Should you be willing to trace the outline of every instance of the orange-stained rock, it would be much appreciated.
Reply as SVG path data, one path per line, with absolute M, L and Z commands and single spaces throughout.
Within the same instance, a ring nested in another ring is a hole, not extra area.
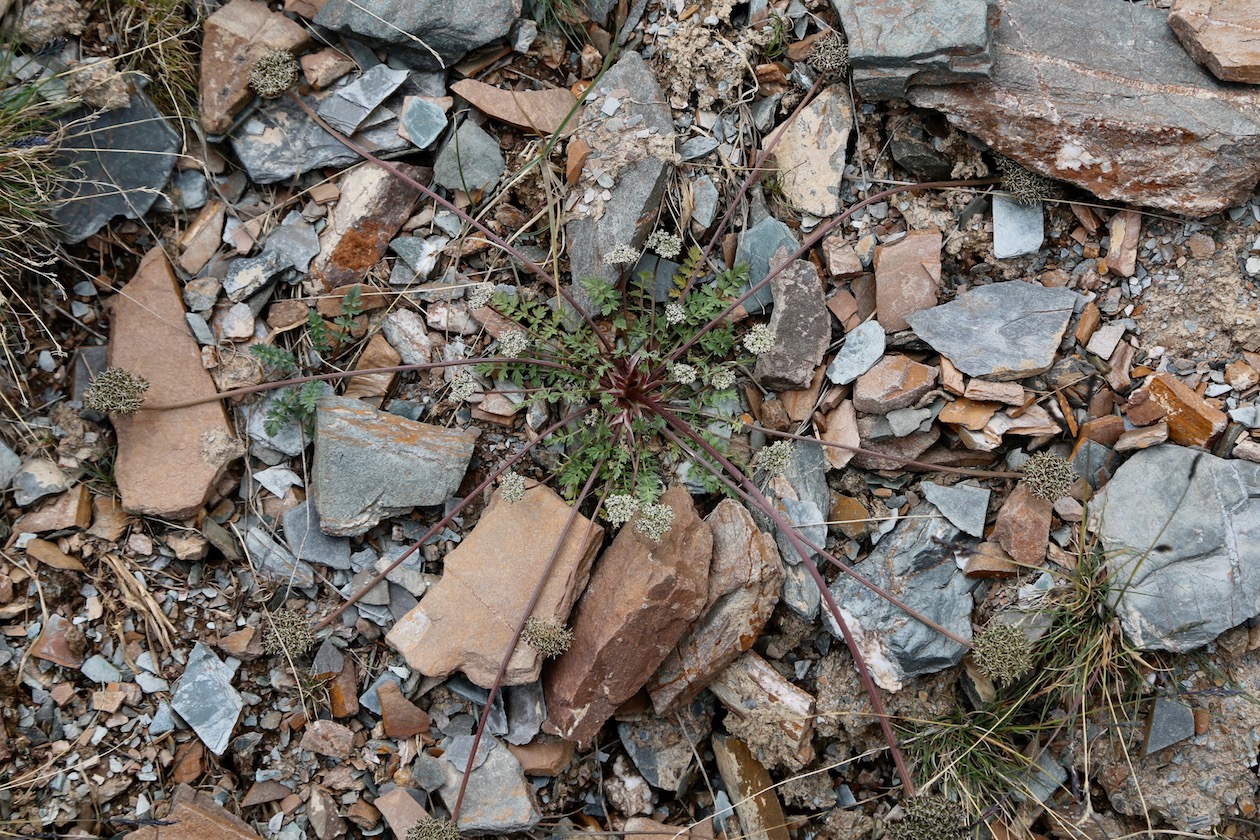
M 977 402 L 963 397 L 946 404 L 943 408 L 938 417 L 941 422 L 964 427 L 973 431 L 979 431 L 983 429 L 1000 406 L 995 403 L 987 403 Z
M 422 821 L 431 819 L 420 801 L 425 794 L 406 788 L 396 787 L 381 795 L 372 803 L 384 818 L 398 840 L 405 838 L 409 830 Z
M 414 735 L 428 732 L 431 722 L 431 717 L 404 697 L 398 684 L 388 680 L 378 687 L 377 692 L 382 711 L 382 719 L 386 735 L 392 738 L 408 738 Z
M 988 578 L 1006 578 L 1015 576 L 1021 571 L 1019 567 L 997 542 L 984 542 L 977 546 L 974 552 L 967 558 L 964 573 L 967 577 Z
M 916 400 L 928 392 L 936 383 L 938 369 L 918 363 L 903 355 L 888 355 L 856 380 L 853 393 L 854 408 L 865 414 L 885 414 L 891 411 L 913 405 Z
M 50 531 L 76 528 L 85 529 L 91 524 L 92 510 L 92 498 L 86 485 L 81 484 L 60 495 L 39 509 L 25 514 L 12 524 L 12 528 L 15 533 L 42 533 Z
M 980 379 L 972 379 L 968 384 L 963 395 L 968 399 L 978 402 L 996 402 L 1016 406 L 1022 406 L 1025 400 L 1025 393 L 1023 387 L 1017 382 L 992 382 Z
M 528 744 L 519 746 L 508 744 L 508 748 L 520 763 L 524 774 L 531 776 L 555 776 L 560 774 L 569 764 L 574 754 L 576 744 L 553 735 L 539 734 Z
M 909 327 L 906 316 L 935 306 L 941 281 L 941 256 L 942 236 L 938 230 L 910 231 L 901 239 L 889 245 L 879 245 L 875 250 L 873 265 L 875 273 L 877 320 L 889 332 L 904 330 Z
M 1124 419 L 1117 415 L 1107 415 L 1084 422 L 1081 427 L 1081 436 L 1108 446 L 1114 446 L 1125 431 Z
M 571 625 L 575 638 L 569 650 L 555 661 L 543 680 L 549 717 L 543 729 L 583 745 L 588 744 L 621 703 L 638 692 L 700 614 L 706 602 L 713 537 L 709 527 L 699 518 L 689 493 L 683 487 L 673 487 L 659 499 L 674 510 L 671 529 L 656 543 L 638 532 L 633 525 L 624 526 L 597 565 L 587 589 L 577 605 Z
M 265 4 L 251 0 L 232 0 L 206 19 L 201 54 L 200 103 L 202 125 L 208 134 L 222 134 L 230 129 L 234 118 L 254 96 L 248 84 L 248 74 L 254 63 L 264 55 L 273 51 L 286 50 L 295 54 L 302 51 L 311 41 L 306 29 L 278 12 L 272 12 Z
M 574 109 L 578 100 L 565 88 L 512 91 L 503 89 L 471 79 L 463 79 L 451 85 L 451 89 L 479 110 L 491 117 L 536 134 L 549 135 L 555 132 Z M 569 121 L 570 130 L 577 125 L 577 113 Z
M 30 650 L 32 656 L 70 668 L 78 668 L 82 665 L 87 647 L 87 642 L 83 632 L 69 620 L 55 612 L 45 622 L 40 635 Z
M 1053 507 L 1053 502 L 1033 496 L 1024 483 L 1019 483 L 1007 499 L 998 513 L 992 536 L 1017 564 L 1034 567 L 1040 566 L 1046 558 Z
M 1153 400 L 1149 388 L 1142 388 L 1131 394 L 1125 408 L 1125 416 L 1136 426 L 1147 426 L 1164 419 L 1168 413 L 1161 404 Z
M 1206 67 L 1217 77 L 1225 81 L 1260 84 L 1260 8 L 1251 0 L 1177 0 L 1169 17 L 1169 25 L 1189 54 Z
M 842 444 L 853 447 L 859 446 L 861 442 L 857 424 L 856 410 L 851 400 L 845 400 L 825 416 L 825 428 L 820 431 L 819 437 L 823 442 Z M 843 469 L 856 454 L 850 450 L 832 446 L 824 446 L 825 456 L 830 469 Z
M 226 215 L 226 203 L 213 199 L 203 207 L 184 233 L 180 239 L 181 254 L 178 261 L 180 268 L 192 275 L 196 275 L 210 260 L 222 244 L 222 236 Z
M 143 826 L 127 835 L 128 840 L 201 840 L 262 840 L 243 820 L 234 816 L 222 807 L 207 793 L 196 792 L 186 785 L 180 783 L 171 801 L 172 807 L 159 824 Z
M 482 688 L 492 685 L 531 595 L 563 533 L 572 509 L 560 496 L 543 484 L 528 488 L 522 500 L 509 503 L 497 492 L 472 531 L 445 559 L 442 579 L 425 593 L 421 601 L 388 632 L 386 640 L 416 670 L 428 676 L 447 676 L 458 669 Z M 603 529 L 579 515 L 574 522 L 532 616 L 565 624 L 590 575 L 591 564 L 603 538 Z M 527 644 L 518 644 L 505 673 L 503 685 L 530 683 L 539 677 L 543 657 Z
M 719 772 L 737 813 L 742 837 L 760 838 L 760 840 L 790 840 L 786 819 L 770 775 L 744 742 L 736 738 L 715 735 L 711 742 Z
M 329 720 L 313 720 L 306 726 L 301 743 L 301 749 L 317 754 L 340 760 L 348 759 L 353 744 L 354 733 L 344 725 Z
M 1225 428 L 1228 419 L 1226 414 L 1208 404 L 1206 400 L 1169 373 L 1161 373 L 1154 376 L 1148 386 L 1151 400 L 1166 411 L 1170 440 L 1179 445 L 1205 447 L 1214 442 Z
M 847 536 L 853 539 L 861 539 L 871 528 L 873 523 L 870 521 L 871 513 L 863 502 L 855 497 L 847 496 L 838 496 L 832 507 L 828 519 Z
M 375 407 L 379 407 L 381 399 L 388 391 L 397 374 L 389 373 L 358 375 L 351 377 L 344 394 L 348 398 L 363 399 Z M 362 370 L 395 366 L 401 364 L 401 357 L 382 334 L 378 333 L 371 338 L 355 366 L 355 370 Z
M 1122 210 L 1115 213 L 1110 220 L 1110 248 L 1106 256 L 1107 271 L 1112 274 L 1124 277 L 1131 277 L 1135 271 L 1137 251 L 1141 230 L 1141 214 L 1132 210 Z
M 178 784 L 194 784 L 205 771 L 205 747 L 199 739 L 192 739 L 180 745 L 175 754 L 172 772 L 172 780 Z
M 210 402 L 170 411 L 143 410 L 131 416 L 111 415 L 118 439 L 115 473 L 123 508 L 136 513 L 170 519 L 185 519 L 199 511 L 227 467 L 243 453 L 219 401 Z M 109 365 L 146 378 L 150 386 L 145 396 L 147 405 L 162 405 L 216 396 L 217 391 L 209 374 L 202 366 L 200 349 L 187 327 L 181 292 L 169 262 L 160 247 L 145 255 L 134 277 L 113 300 Z

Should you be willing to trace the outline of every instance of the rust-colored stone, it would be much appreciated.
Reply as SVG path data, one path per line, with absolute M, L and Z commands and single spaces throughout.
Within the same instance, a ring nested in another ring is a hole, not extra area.
M 1108 273 L 1124 277 L 1131 277 L 1136 269 L 1137 249 L 1141 232 L 1141 215 L 1133 210 L 1120 210 L 1113 215 L 1110 222 L 1110 247 L 1106 259 Z
M 877 320 L 889 332 L 904 330 L 909 327 L 906 316 L 935 306 L 941 281 L 941 256 L 942 236 L 938 230 L 912 231 L 893 244 L 876 246 L 874 257 Z
M 178 784 L 193 784 L 200 778 L 205 771 L 205 748 L 200 739 L 194 738 L 180 745 L 176 751 L 172 773 L 172 779 Z
M 377 692 L 382 711 L 382 719 L 386 735 L 392 738 L 408 738 L 414 735 L 428 732 L 432 721 L 431 717 L 404 697 L 398 684 L 389 680 L 378 687 Z
M 381 399 L 389 390 L 397 374 L 391 373 L 379 373 L 353 376 L 347 385 L 344 396 L 357 399 L 364 399 L 375 407 L 379 407 Z M 401 364 L 401 357 L 382 334 L 376 334 L 371 338 L 356 365 L 356 370 L 362 370 L 395 366 Z
M 1177 0 L 1169 16 L 1169 25 L 1189 54 L 1218 78 L 1230 82 L 1260 84 L 1260 8 L 1251 0 Z
M 569 764 L 574 754 L 576 745 L 572 742 L 552 735 L 540 734 L 527 744 L 519 746 L 508 744 L 508 748 L 521 764 L 523 772 L 529 776 L 555 776 L 560 774 Z
M 1020 568 L 1000 545 L 994 542 L 984 542 L 977 546 L 975 550 L 967 559 L 964 574 L 969 577 L 984 578 L 1008 578 L 1016 576 L 1019 572 Z
M 1168 438 L 1179 445 L 1205 447 L 1214 442 L 1224 430 L 1228 419 L 1225 413 L 1215 408 L 1181 381 L 1166 372 L 1154 376 L 1149 385 L 1150 398 L 1167 412 Z
M 172 799 L 172 807 L 160 824 L 144 826 L 128 835 L 128 840 L 182 840 L 186 838 L 200 840 L 263 840 L 245 822 L 226 811 L 208 794 L 196 792 L 186 785 L 180 783 Z
M 1125 409 L 1125 415 L 1132 424 L 1141 427 L 1150 425 L 1165 418 L 1168 413 L 1160 403 L 1153 400 L 1149 389 L 1145 388 L 1136 391 L 1130 396 Z
M 831 509 L 828 519 L 847 536 L 853 539 L 862 539 L 871 527 L 870 512 L 862 501 L 854 497 L 848 496 L 839 496 Z
M 825 425 L 821 430 L 819 436 L 824 443 L 836 443 L 857 448 L 861 443 L 860 435 L 857 424 L 856 408 L 851 400 L 845 400 L 825 416 Z M 824 446 L 824 452 L 830 469 L 842 469 L 850 462 L 856 453 L 852 451 L 834 446 Z
M 1082 425 L 1080 431 L 1083 437 L 1097 442 L 1109 447 L 1113 447 L 1125 431 L 1124 419 L 1117 415 L 1107 415 L 1087 421 Z
M 983 429 L 1000 406 L 995 403 L 987 403 L 977 402 L 963 397 L 946 404 L 938 416 L 940 422 L 961 426 L 973 431 L 979 431 Z
M 1048 546 L 1053 507 L 1052 501 L 1033 496 L 1024 483 L 1019 483 L 998 512 L 993 537 L 1017 564 L 1027 567 L 1039 567 L 1045 560 Z
M 329 222 L 320 235 L 321 253 L 310 264 L 310 277 L 328 289 L 362 281 L 367 272 L 384 256 L 389 243 L 409 217 L 419 195 L 418 190 L 390 173 L 373 166 L 354 169 L 342 179 L 340 199 L 329 213 Z M 406 164 L 394 164 L 398 171 L 421 183 L 430 179 L 431 171 Z M 325 312 L 321 301 L 321 315 Z
M 858 378 L 854 386 L 853 403 L 858 411 L 867 414 L 885 414 L 891 411 L 913 405 L 916 400 L 928 392 L 936 384 L 938 369 L 921 364 L 901 355 L 889 355 L 880 360 L 876 365 Z

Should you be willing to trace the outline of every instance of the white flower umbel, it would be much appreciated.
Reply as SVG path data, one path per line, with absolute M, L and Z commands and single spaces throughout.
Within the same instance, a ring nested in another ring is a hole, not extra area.
M 529 346 L 529 338 L 527 333 L 520 329 L 512 329 L 504 332 L 499 338 L 498 352 L 502 357 L 515 358 L 521 356 Z
M 677 383 L 686 385 L 694 383 L 698 377 L 698 371 L 694 366 L 683 363 L 677 363 L 672 365 L 670 371 L 672 380 Z
M 659 542 L 664 535 L 670 530 L 674 517 L 674 511 L 670 506 L 660 503 L 644 505 L 641 510 L 634 530 L 655 542 Z
M 675 325 L 683 323 L 686 319 L 686 313 L 684 307 L 679 302 L 671 302 L 665 306 L 665 319 L 668 324 Z
M 478 283 L 469 288 L 467 292 L 467 304 L 471 310 L 479 309 L 487 305 L 490 301 L 495 291 L 495 286 L 490 283 Z
M 719 368 L 712 372 L 709 378 L 709 382 L 710 386 L 719 391 L 728 389 L 734 385 L 736 380 L 735 374 L 726 368 Z
M 606 498 L 603 504 L 603 514 L 606 521 L 614 527 L 618 527 L 630 521 L 639 509 L 639 501 L 629 494 L 612 494 Z
M 633 264 L 639 259 L 640 252 L 632 246 L 623 244 L 619 244 L 612 248 L 604 257 L 603 262 L 607 265 L 612 265 Z
M 450 383 L 451 388 L 450 398 L 453 402 L 461 403 L 467 400 L 480 387 L 472 373 L 467 370 L 461 370 L 456 372 Z
M 795 449 L 793 442 L 786 440 L 779 440 L 763 448 L 758 455 L 757 463 L 759 468 L 771 475 L 780 475 L 786 470 L 794 457 Z
M 682 239 L 678 236 L 662 231 L 656 231 L 649 235 L 646 241 L 646 246 L 666 259 L 673 259 L 682 251 Z
M 762 323 L 750 329 L 743 337 L 742 342 L 745 348 L 751 353 L 758 356 L 762 355 L 773 349 L 775 342 L 774 336 L 770 328 Z

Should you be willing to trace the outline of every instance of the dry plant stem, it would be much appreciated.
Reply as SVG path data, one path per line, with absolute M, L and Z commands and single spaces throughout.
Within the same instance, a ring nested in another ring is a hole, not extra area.
M 577 303 L 568 291 L 540 265 L 531 259 L 519 249 L 430 189 L 336 131 L 307 105 L 296 92 L 290 90 L 290 96 L 308 116 L 335 139 L 370 162 L 416 189 L 423 195 L 453 213 L 463 221 L 473 226 L 490 241 L 501 248 L 538 277 L 553 286 L 557 292 L 583 319 L 592 330 L 603 347 L 611 353 L 612 349 L 607 339 L 596 326 L 591 318 Z
M 493 471 L 460 502 L 414 542 L 406 551 L 370 580 L 330 614 L 316 624 L 315 629 L 317 631 L 333 623 L 349 608 L 380 583 L 406 559 L 414 553 L 430 538 L 444 528 L 496 480 L 550 435 L 589 412 L 591 408 L 587 407 L 567 416 L 541 432 L 537 437 Z
M 683 422 L 659 405 L 645 403 L 647 407 L 680 432 L 688 437 L 718 463 L 726 473 L 714 472 L 720 480 L 736 479 L 756 506 L 774 521 L 793 545 L 818 589 L 832 618 L 840 629 L 857 668 L 859 679 L 870 701 L 907 796 L 914 796 L 916 788 L 900 750 L 887 713 L 855 639 L 845 620 L 839 606 L 827 585 L 802 538 L 791 524 L 784 519 L 750 479 L 715 448 Z M 666 431 L 666 436 L 679 443 L 677 436 Z M 868 582 L 868 586 L 882 594 L 882 590 Z M 918 615 L 904 606 L 909 615 Z M 939 628 L 953 639 L 957 637 Z
M 591 472 L 584 486 L 572 505 L 570 513 L 522 614 L 517 622 L 512 639 L 502 660 L 480 716 L 451 816 L 452 822 L 458 823 L 467 786 L 476 759 L 477 751 L 487 725 L 492 706 L 501 688 L 506 671 L 518 645 L 526 624 L 541 597 L 547 582 L 561 554 L 578 516 L 582 504 L 587 497 L 604 463 L 602 459 Z

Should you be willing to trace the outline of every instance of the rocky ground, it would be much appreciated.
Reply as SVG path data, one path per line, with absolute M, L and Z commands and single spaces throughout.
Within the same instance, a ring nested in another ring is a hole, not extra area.
M 543 450 L 519 467 L 527 486 L 478 495 L 448 523 L 424 537 L 501 462 L 559 416 L 488 379 L 464 393 L 453 371 L 369 374 L 165 411 L 103 414 L 84 393 L 107 366 L 145 377 L 149 407 L 197 400 L 278 377 L 284 365 L 249 348 L 284 347 L 299 372 L 362 370 L 475 357 L 504 334 L 502 317 L 473 297 L 479 283 L 555 292 L 458 217 L 332 138 L 286 91 L 285 64 L 257 65 L 280 50 L 298 57 L 300 98 L 319 119 L 479 218 L 531 259 L 575 277 L 616 274 L 604 258 L 629 245 L 642 270 L 669 281 L 678 264 L 641 249 L 651 229 L 714 248 L 710 268 L 746 262 L 755 283 L 832 216 L 898 182 L 987 178 L 1012 159 L 1016 182 L 898 194 L 861 209 L 744 307 L 776 340 L 739 385 L 747 425 L 731 445 L 758 450 L 773 431 L 803 435 L 784 471 L 762 487 L 796 529 L 959 638 L 933 632 L 835 568 L 826 571 L 924 792 L 960 802 L 982 836 L 1101 838 L 1154 829 L 1233 837 L 1255 835 L 1260 737 L 1260 197 L 1260 19 L 1245 0 L 909 0 L 731 0 L 562 3 L 310 0 L 200 4 L 198 112 L 178 120 L 137 76 L 102 75 L 97 118 L 66 141 L 62 160 L 79 168 L 55 214 L 66 251 L 52 278 L 28 287 L 47 333 L 28 323 L 8 379 L 0 456 L 6 546 L 0 556 L 0 817 L 6 834 L 28 837 L 415 837 L 454 808 L 477 726 L 526 597 L 554 558 L 538 609 L 573 631 L 567 653 L 546 661 L 535 644 L 513 654 L 469 778 L 459 824 L 467 834 L 811 838 L 962 836 L 965 824 L 917 824 L 847 650 L 791 540 L 776 522 L 682 480 L 662 497 L 675 521 L 659 542 L 579 517 L 553 488 L 556 453 Z M 105 30 L 74 0 L 34 0 L 8 14 L 24 79 L 59 74 L 78 57 L 110 55 Z M 999 733 L 995 722 L 1016 696 L 961 645 L 991 623 L 1054 642 L 1040 668 L 1084 673 L 1078 695 L 1037 696 Z M 1078 475 L 1049 500 L 1009 475 L 968 478 L 930 466 L 1018 472 L 1039 452 L 1060 456 Z M 1108 694 L 1098 661 L 1132 663 L 1138 678 Z M 841 56 L 832 32 L 844 32 L 852 72 L 825 76 L 796 120 L 788 116 Z M 736 204 L 746 167 L 773 143 L 767 175 Z M 386 578 L 310 638 L 310 628 L 388 569 Z M 1054 179 L 1053 194 L 1033 195 L 1030 171 Z

